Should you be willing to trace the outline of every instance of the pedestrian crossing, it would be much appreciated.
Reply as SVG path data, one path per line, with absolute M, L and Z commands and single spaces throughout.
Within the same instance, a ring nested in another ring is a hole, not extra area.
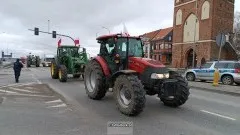
M 27 83 L 12 84 L 1 86 L 0 87 L 0 97 L 3 97 L 8 99 L 9 97 L 18 98 L 26 98 L 30 101 L 37 101 L 42 103 L 45 107 L 45 108 L 53 110 L 58 111 L 58 113 L 63 113 L 67 111 L 71 111 L 71 110 L 68 106 L 54 91 L 48 89 L 51 89 L 45 84 L 40 84 L 37 82 L 29 82 Z

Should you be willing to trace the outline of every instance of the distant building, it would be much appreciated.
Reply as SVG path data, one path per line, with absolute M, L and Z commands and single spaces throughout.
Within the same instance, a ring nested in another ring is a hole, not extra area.
M 169 28 L 161 29 L 151 32 L 141 35 L 142 36 L 143 36 L 145 40 L 144 41 L 144 49 L 145 57 L 148 57 L 148 53 L 150 58 L 160 61 L 164 64 L 169 65 L 167 64 L 171 64 L 172 60 L 172 44 L 173 28 L 171 27 Z
M 216 44 L 215 40 L 217 35 L 221 32 L 227 34 L 233 32 L 234 5 L 234 0 L 175 0 L 174 9 L 173 44 L 172 67 L 191 67 L 194 59 L 194 66 L 198 66 L 210 60 L 214 60 L 218 59 L 219 48 Z M 237 59 L 236 53 L 232 47 L 228 42 L 223 48 L 221 55 L 221 58 L 227 60 L 233 60 Z M 194 58 L 192 57 L 196 54 Z

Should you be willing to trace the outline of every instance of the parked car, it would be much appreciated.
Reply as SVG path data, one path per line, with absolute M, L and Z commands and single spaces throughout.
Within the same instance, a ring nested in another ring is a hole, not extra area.
M 193 81 L 197 80 L 206 81 L 211 81 L 213 80 L 213 76 L 216 68 L 219 70 L 220 74 L 219 82 L 220 81 L 226 85 L 232 85 L 233 83 L 237 83 L 235 84 L 240 85 L 240 61 L 210 61 L 203 65 L 199 68 L 189 69 L 185 72 L 185 76 L 188 81 Z

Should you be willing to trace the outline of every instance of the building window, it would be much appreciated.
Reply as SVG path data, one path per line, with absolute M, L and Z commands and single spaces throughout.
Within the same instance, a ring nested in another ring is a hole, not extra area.
M 161 55 L 159 55 L 159 61 L 161 61 Z
M 168 44 L 165 44 L 165 49 L 168 49 Z
M 183 41 L 185 42 L 189 42 L 198 41 L 199 39 L 199 21 L 195 21 L 198 19 L 195 14 L 190 14 L 186 21 L 187 23 L 187 25 L 184 25 L 183 37 Z
M 207 19 L 209 18 L 210 12 L 210 3 L 207 1 L 205 1 L 202 6 L 202 10 L 201 17 L 202 20 Z
M 157 58 L 157 56 L 155 54 L 154 57 L 155 61 Z
M 168 40 L 171 41 L 172 41 L 172 36 L 169 36 Z
M 176 25 L 178 25 L 182 24 L 182 11 L 183 10 L 179 9 L 176 14 Z
M 164 49 L 164 44 L 161 44 L 160 47 L 160 49 Z

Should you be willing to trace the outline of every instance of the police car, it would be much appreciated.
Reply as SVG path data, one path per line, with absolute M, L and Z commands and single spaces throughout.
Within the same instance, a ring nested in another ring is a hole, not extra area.
M 219 81 L 226 85 L 232 85 L 233 83 L 237 83 L 235 84 L 240 85 L 240 61 L 211 61 L 206 63 L 199 68 L 192 69 L 188 69 L 185 73 L 185 76 L 188 81 L 193 81 L 197 80 L 206 81 L 211 81 L 213 80 L 213 76 L 216 68 L 218 69 L 220 73 L 220 77 Z

